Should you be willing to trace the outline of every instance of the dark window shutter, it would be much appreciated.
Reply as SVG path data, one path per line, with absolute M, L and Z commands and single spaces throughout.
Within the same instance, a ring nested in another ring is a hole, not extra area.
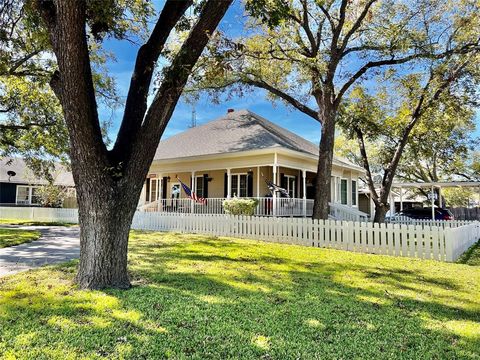
M 284 174 L 285 173 L 281 173 L 280 176 L 280 187 L 281 187 L 286 189 L 287 187 L 287 179 Z
M 253 173 L 251 172 L 250 171 L 247 175 L 247 197 L 253 197 Z
M 228 175 L 226 172 L 224 175 L 224 196 L 226 199 L 228 192 L 228 188 L 227 190 L 228 184 Z
M 149 201 L 150 189 L 150 180 L 148 177 L 146 180 L 146 193 L 145 200 L 148 201 Z
M 299 177 L 297 176 L 295 176 L 295 188 L 293 192 L 294 193 L 294 197 L 300 198 L 299 197 L 301 196 L 299 196 L 300 190 L 299 192 L 300 187 L 299 187 L 300 185 L 298 181 Z
M 166 199 L 167 193 L 167 177 L 163 177 L 162 186 L 162 199 Z
M 204 174 L 203 177 L 203 196 L 204 198 L 208 198 L 208 174 Z

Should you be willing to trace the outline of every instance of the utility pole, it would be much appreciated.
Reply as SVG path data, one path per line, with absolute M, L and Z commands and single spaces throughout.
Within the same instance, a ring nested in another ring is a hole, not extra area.
M 192 128 L 196 127 L 196 111 L 194 107 L 192 109 L 191 123 L 189 127 Z

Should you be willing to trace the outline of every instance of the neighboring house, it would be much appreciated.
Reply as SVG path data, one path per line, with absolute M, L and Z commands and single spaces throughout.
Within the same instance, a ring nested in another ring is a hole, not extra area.
M 36 192 L 39 187 L 48 183 L 45 179 L 41 179 L 35 176 L 31 170 L 27 166 L 24 160 L 20 158 L 5 157 L 0 159 L 0 205 L 5 206 L 36 206 L 40 205 Z M 76 203 L 74 185 L 72 174 L 66 170 L 61 164 L 57 165 L 53 176 L 55 185 L 67 187 L 69 195 L 65 201 L 64 207 L 76 207 Z
M 312 213 L 315 190 L 314 183 L 318 158 L 318 147 L 305 139 L 247 110 L 235 111 L 230 109 L 225 116 L 185 131 L 160 142 L 140 198 L 139 209 L 147 211 L 162 211 L 214 213 L 222 213 L 222 201 L 233 196 L 258 198 L 260 203 L 256 213 L 262 215 L 308 216 Z M 333 161 L 331 189 L 329 189 L 332 215 L 342 211 L 355 217 L 366 215 L 358 211 L 358 176 L 364 173 L 364 169 L 346 160 L 335 157 Z M 206 206 L 189 200 L 180 185 L 178 179 L 193 189 L 199 197 L 208 198 Z M 266 184 L 266 179 L 288 190 L 290 198 L 280 198 L 279 194 L 271 194 Z

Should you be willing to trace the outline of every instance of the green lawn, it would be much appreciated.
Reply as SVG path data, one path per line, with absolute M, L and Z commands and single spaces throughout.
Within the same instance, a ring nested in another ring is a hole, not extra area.
M 464 253 L 457 262 L 460 263 L 476 266 L 480 266 L 480 240 L 476 245 L 472 246 L 469 250 Z
M 36 221 L 28 220 L 12 219 L 0 219 L 0 225 L 5 224 L 13 225 L 32 226 L 78 226 L 78 225 L 70 223 L 62 222 L 58 222 Z
M 134 232 L 131 241 L 130 266 L 134 287 L 127 291 L 79 291 L 72 284 L 76 263 L 33 271 L 0 279 L 0 352 L 5 358 L 34 359 L 107 358 L 158 359 L 226 359 L 233 358 L 256 359 L 480 359 L 480 267 L 466 265 L 358 254 L 340 251 L 201 236 Z
M 8 229 L 0 228 L 0 248 L 3 248 L 18 245 L 24 243 L 33 241 L 38 239 L 41 234 L 37 231 L 17 229 Z

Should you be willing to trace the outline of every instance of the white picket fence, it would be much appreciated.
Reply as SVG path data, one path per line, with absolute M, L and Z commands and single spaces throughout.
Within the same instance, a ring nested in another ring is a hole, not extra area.
M 30 220 L 50 222 L 78 223 L 78 209 L 72 208 L 54 208 L 32 207 L 0 207 L 0 219 L 15 219 Z
M 185 233 L 195 233 L 216 236 L 224 236 L 255 239 L 273 242 L 339 249 L 349 251 L 445 261 L 454 261 L 480 238 L 480 222 L 472 222 L 464 223 L 457 227 L 439 226 L 432 226 L 424 224 L 413 225 L 391 224 L 382 224 L 363 222 L 325 220 L 314 220 L 307 218 L 244 216 L 236 216 L 221 214 L 204 214 L 136 212 L 132 225 L 132 229 L 145 230 L 170 231 Z M 53 221 L 78 222 L 77 209 L 18 208 L 0 207 L 0 218 L 15 219 L 26 219 L 44 221 Z
M 386 219 L 386 223 L 393 224 L 413 225 L 430 226 L 435 226 L 445 228 L 456 228 L 461 226 L 468 225 L 472 223 L 472 221 L 464 220 L 450 220 L 446 221 L 442 220 L 414 219 L 408 217 L 404 217 L 398 218 L 399 217 L 392 219 Z

